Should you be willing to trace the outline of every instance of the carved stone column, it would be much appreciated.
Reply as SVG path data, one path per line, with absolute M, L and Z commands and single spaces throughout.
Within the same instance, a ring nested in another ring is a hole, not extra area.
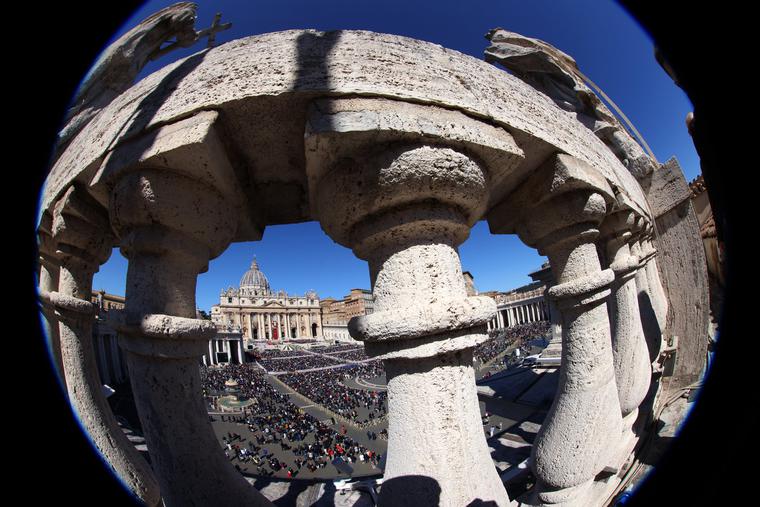
M 473 348 L 487 339 L 486 326 L 497 310 L 493 298 L 467 295 L 456 246 L 467 238 L 470 228 L 482 211 L 487 199 L 487 175 L 477 161 L 450 148 L 417 144 L 395 144 L 328 168 L 317 185 L 320 225 L 337 242 L 353 249 L 355 255 L 368 261 L 375 300 L 374 313 L 349 320 L 350 336 L 364 341 L 367 354 L 384 360 L 388 385 L 389 409 L 389 437 L 385 475 L 380 494 L 380 506 L 423 505 L 463 506 L 479 500 L 501 506 L 510 503 L 490 457 L 481 424 L 473 366 Z
M 601 228 L 602 239 L 610 269 L 615 273 L 615 280 L 612 284 L 612 294 L 608 301 L 608 306 L 612 335 L 612 348 L 616 382 L 622 415 L 624 416 L 623 431 L 627 433 L 632 427 L 638 414 L 638 408 L 649 390 L 652 372 L 649 354 L 641 322 L 636 285 L 634 278 L 640 263 L 639 259 L 631 255 L 629 243 L 635 218 L 634 213 L 628 208 L 613 212 L 607 216 Z
M 654 233 L 654 228 L 651 222 L 647 222 L 645 225 L 639 240 L 645 266 L 646 275 L 655 314 L 659 325 L 662 332 L 665 332 L 667 324 L 668 303 L 661 279 L 656 258 L 657 251 L 652 244 L 652 240 Z
M 629 241 L 631 254 L 640 260 L 639 268 L 635 275 L 635 282 L 637 289 L 642 326 L 649 351 L 650 362 L 654 361 L 658 356 L 661 346 L 663 329 L 660 324 L 655 307 L 656 303 L 649 286 L 649 282 L 645 266 L 648 260 L 642 251 L 640 239 L 646 228 L 646 221 L 644 217 L 637 217 L 631 230 L 632 234 Z
M 39 280 L 39 294 L 48 294 L 58 290 L 59 280 L 59 261 L 55 256 L 56 249 L 52 234 L 53 219 L 49 212 L 45 212 L 42 216 L 38 229 Z M 41 313 L 43 320 L 43 330 L 45 334 L 47 346 L 58 378 L 64 391 L 66 391 L 65 376 L 63 370 L 58 320 L 55 315 L 55 308 L 47 298 L 41 298 Z
M 112 225 L 120 239 L 121 252 L 129 259 L 126 290 L 125 324 L 121 329 L 120 342 L 126 353 L 135 400 L 154 468 L 158 477 L 166 506 L 215 505 L 272 505 L 236 471 L 225 457 L 210 425 L 202 397 L 198 362 L 216 332 L 213 322 L 195 319 L 197 275 L 207 269 L 208 261 L 220 254 L 234 237 L 238 226 L 236 210 L 227 194 L 204 180 L 170 170 L 142 166 L 136 170 L 118 172 L 111 180 L 110 208 Z
M 490 229 L 497 233 L 516 232 L 526 244 L 537 248 L 540 254 L 547 255 L 557 284 L 547 291 L 562 316 L 562 355 L 558 390 L 548 414 L 534 442 L 532 450 L 532 467 L 537 480 L 535 489 L 536 501 L 542 504 L 587 505 L 587 495 L 596 475 L 609 465 L 617 451 L 622 421 L 614 373 L 609 323 L 606 302 L 614 276 L 611 269 L 602 270 L 595 243 L 599 234 L 598 227 L 605 216 L 608 202 L 613 202 L 613 193 L 607 181 L 589 166 L 567 155 L 558 154 L 542 165 L 518 188 L 489 214 Z
M 92 279 L 99 266 L 110 256 L 113 239 L 104 210 L 86 198 L 82 191 L 71 187 L 56 204 L 53 216 L 52 232 L 57 248 L 56 256 L 61 260 L 58 292 L 41 293 L 42 298 L 55 306 L 59 324 L 62 363 L 70 401 L 82 425 L 103 457 L 126 487 L 148 506 L 156 506 L 160 500 L 159 486 L 149 466 L 120 428 L 105 398 L 99 377 L 92 338 L 92 327 L 96 307 L 90 302 Z

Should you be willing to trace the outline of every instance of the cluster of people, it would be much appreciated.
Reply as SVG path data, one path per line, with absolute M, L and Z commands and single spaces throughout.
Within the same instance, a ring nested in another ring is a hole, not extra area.
M 381 360 L 372 361 L 358 364 L 345 372 L 351 377 L 359 377 L 365 379 L 372 379 L 386 375 L 383 364 Z
M 342 352 L 351 350 L 361 348 L 361 344 L 357 343 L 347 343 L 349 344 L 344 344 L 328 346 L 324 347 L 314 347 L 312 350 L 315 352 L 326 354 L 330 354 L 338 352 Z
M 362 347 L 351 350 L 330 354 L 332 356 L 344 361 L 361 361 L 370 359 L 366 354 L 363 347 Z
M 220 368 L 211 368 L 202 366 L 200 370 L 202 387 L 204 396 L 223 396 L 230 393 L 230 389 L 225 383 L 229 380 L 234 380 L 237 384 L 234 388 L 235 393 L 240 397 L 255 400 L 256 412 L 265 412 L 273 410 L 281 403 L 286 403 L 290 400 L 287 394 L 280 393 L 266 380 L 262 371 L 250 364 L 229 364 Z M 235 416 L 222 416 L 223 419 L 231 419 Z
M 301 349 L 291 350 L 285 350 L 274 348 L 270 349 L 256 350 L 255 352 L 255 356 L 257 359 L 262 358 L 280 358 L 300 356 L 309 355 Z
M 383 391 L 356 389 L 349 388 L 343 383 L 343 379 L 374 373 L 377 367 L 361 365 L 353 367 L 283 375 L 278 378 L 309 399 L 359 426 L 369 425 L 387 414 L 387 393 Z
M 222 422 L 238 423 L 249 430 L 241 434 L 230 430 L 222 438 L 224 452 L 237 468 L 256 469 L 256 474 L 264 476 L 295 477 L 305 469 L 313 473 L 328 466 L 338 457 L 348 463 L 362 463 L 376 468 L 381 459 L 380 455 L 351 438 L 344 425 L 338 432 L 330 425 L 315 418 L 289 401 L 289 395 L 280 393 L 267 381 L 263 372 L 250 365 L 227 365 L 223 367 L 201 367 L 201 377 L 204 394 L 211 397 L 223 395 L 229 391 L 228 379 L 236 382 L 234 389 L 238 396 L 256 399 L 256 404 L 246 409 L 239 415 L 220 415 Z
M 481 364 L 487 363 L 507 349 L 511 345 L 521 346 L 524 343 L 535 338 L 544 336 L 549 332 L 550 326 L 550 322 L 540 321 L 538 322 L 526 323 L 499 330 L 493 333 L 489 339 L 475 348 L 474 355 L 475 359 L 479 360 Z
M 306 354 L 302 352 L 301 355 L 291 357 L 273 358 L 269 358 L 263 357 L 256 362 L 268 372 L 274 372 L 297 371 L 309 369 L 336 366 L 341 362 L 338 358 L 332 359 L 324 356 L 312 354 Z

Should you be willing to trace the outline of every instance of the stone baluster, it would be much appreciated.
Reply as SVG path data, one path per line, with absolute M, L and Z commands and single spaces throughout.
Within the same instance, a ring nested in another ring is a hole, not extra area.
M 51 214 L 46 211 L 41 218 L 38 230 L 38 244 L 39 266 L 38 284 L 40 294 L 48 294 L 58 290 L 59 280 L 59 262 L 55 255 L 56 249 L 52 235 L 53 219 Z M 65 377 L 63 371 L 58 320 L 55 315 L 55 307 L 51 305 L 48 298 L 41 298 L 41 313 L 43 320 L 43 328 L 49 353 L 59 381 L 66 393 Z
M 122 482 L 133 494 L 147 505 L 154 506 L 160 502 L 159 486 L 149 466 L 120 428 L 103 393 L 98 371 L 92 338 L 93 319 L 97 308 L 90 302 L 92 279 L 99 266 L 109 258 L 113 241 L 105 212 L 99 205 L 89 200 L 84 192 L 71 186 L 54 207 L 52 233 L 57 248 L 56 256 L 60 261 L 58 292 L 42 292 L 41 297 L 54 306 L 58 317 L 62 365 L 70 401 L 79 420 L 100 453 Z
M 658 356 L 661 346 L 663 329 L 660 324 L 655 308 L 656 304 L 650 289 L 646 268 L 647 258 L 642 251 L 640 239 L 646 228 L 646 221 L 645 217 L 637 216 L 631 229 L 632 234 L 629 241 L 631 254 L 639 259 L 640 264 L 635 276 L 635 282 L 637 289 L 642 326 L 649 351 L 650 362 L 654 361 Z
M 606 216 L 601 228 L 601 242 L 604 247 L 609 268 L 615 273 L 615 279 L 611 286 L 612 293 L 608 301 L 608 307 L 612 336 L 612 349 L 616 382 L 623 420 L 624 439 L 631 437 L 630 432 L 637 418 L 639 406 L 646 396 L 650 385 L 652 370 L 640 315 L 635 277 L 641 261 L 631 254 L 629 242 L 636 217 L 629 207 L 623 207 Z M 623 453 L 629 450 L 629 445 L 623 444 Z
M 652 241 L 654 234 L 654 227 L 652 223 L 647 221 L 644 226 L 639 241 L 641 248 L 641 252 L 645 266 L 646 275 L 654 310 L 660 329 L 664 334 L 667 324 L 668 302 L 662 283 L 656 259 L 657 251 L 652 245 Z
M 558 390 L 545 420 L 533 444 L 531 458 L 533 471 L 536 478 L 535 501 L 541 504 L 588 505 L 588 495 L 596 475 L 615 459 L 622 421 L 614 373 L 609 322 L 606 305 L 614 275 L 611 269 L 602 270 L 595 242 L 608 205 L 614 198 L 611 188 L 605 179 L 589 165 L 560 153 L 546 162 L 489 214 L 490 229 L 496 233 L 516 232 L 525 243 L 538 249 L 539 254 L 548 256 L 556 282 L 547 292 L 561 314 L 562 337 L 562 354 Z
M 121 251 L 129 261 L 126 289 L 125 323 L 120 330 L 120 343 L 126 354 L 135 401 L 166 506 L 192 506 L 272 505 L 269 501 L 249 484 L 226 459 L 210 424 L 203 401 L 198 363 L 216 332 L 213 322 L 195 319 L 197 275 L 207 269 L 208 261 L 219 255 L 233 239 L 238 227 L 237 210 L 227 193 L 209 182 L 205 175 L 182 169 L 158 169 L 143 165 L 117 172 L 109 179 L 111 223 L 120 240 Z
M 329 166 L 316 185 L 320 224 L 333 240 L 352 249 L 357 256 L 368 261 L 375 300 L 374 313 L 349 320 L 350 336 L 365 342 L 366 354 L 383 359 L 387 376 L 389 410 L 387 463 L 378 505 L 426 505 L 463 506 L 479 501 L 506 506 L 510 501 L 492 463 L 482 428 L 473 367 L 473 348 L 486 339 L 486 326 L 497 310 L 493 298 L 467 295 L 457 248 L 466 238 L 472 225 L 482 212 L 488 196 L 487 177 L 481 165 L 464 154 L 449 148 L 414 144 L 396 144 L 354 160 Z

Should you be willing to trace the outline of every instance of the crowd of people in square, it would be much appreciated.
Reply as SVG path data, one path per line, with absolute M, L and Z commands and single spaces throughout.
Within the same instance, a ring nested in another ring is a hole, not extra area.
M 285 358 L 292 357 L 305 356 L 310 355 L 301 349 L 288 350 L 273 348 L 269 348 L 271 349 L 259 350 L 256 351 L 256 357 L 260 357 L 269 359 L 274 358 Z
M 238 396 L 254 399 L 256 403 L 241 414 L 209 416 L 213 419 L 218 416 L 223 422 L 235 422 L 247 428 L 247 433 L 228 432 L 222 439 L 225 453 L 239 468 L 255 469 L 257 475 L 294 478 L 305 470 L 312 472 L 327 467 L 338 458 L 349 464 L 362 463 L 376 468 L 381 459 L 380 455 L 351 438 L 344 425 L 338 431 L 291 403 L 289 395 L 278 392 L 266 379 L 264 373 L 253 365 L 232 365 L 219 367 L 201 367 L 201 378 L 204 395 L 211 398 L 229 393 L 232 388 Z M 233 379 L 237 385 L 232 387 L 225 383 Z M 275 454 L 272 449 L 280 449 Z M 336 424 L 333 418 L 332 425 Z
M 256 355 L 256 362 L 268 372 L 289 372 L 317 368 L 336 366 L 342 361 L 337 358 L 331 358 L 328 356 L 316 355 L 301 351 L 299 355 L 291 356 L 286 356 L 270 357 L 269 355 L 272 351 L 266 350 Z
M 356 389 L 350 388 L 343 383 L 344 379 L 357 376 L 366 377 L 372 377 L 379 376 L 378 365 L 359 365 L 343 368 L 282 375 L 278 378 L 309 399 L 357 425 L 362 427 L 374 423 L 376 419 L 383 417 L 387 414 L 387 393 L 383 391 Z
M 323 347 L 314 347 L 310 350 L 312 350 L 319 353 L 326 354 L 332 354 L 340 352 L 343 352 L 359 348 L 364 348 L 359 341 L 355 343 L 351 343 L 334 345 Z
M 329 355 L 343 361 L 362 361 L 370 359 L 366 354 L 362 345 L 360 348 L 356 348 L 349 350 L 333 353 Z
M 526 323 L 502 329 L 497 330 L 489 334 L 489 339 L 475 348 L 474 355 L 475 359 L 479 361 L 481 365 L 487 363 L 506 350 L 509 346 L 513 345 L 519 347 L 531 340 L 546 336 L 550 329 L 550 322 L 540 321 L 538 322 Z

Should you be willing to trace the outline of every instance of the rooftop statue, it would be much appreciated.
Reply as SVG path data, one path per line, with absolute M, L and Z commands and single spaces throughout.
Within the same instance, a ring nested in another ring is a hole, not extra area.
M 191 2 L 179 2 L 157 12 L 144 20 L 107 47 L 90 70 L 80 87 L 66 116 L 63 129 L 59 133 L 56 149 L 59 154 L 68 143 L 95 115 L 115 98 L 132 86 L 139 73 L 150 61 L 155 60 L 173 50 L 178 48 L 191 46 L 204 36 L 208 36 L 208 47 L 212 46 L 216 32 L 230 28 L 231 23 L 219 24 L 220 14 L 216 15 L 213 25 L 209 28 L 199 31 L 194 30 L 197 5 Z
M 545 94 L 564 110 L 576 113 L 578 120 L 594 132 L 615 154 L 636 178 L 640 178 L 651 172 L 657 164 L 629 134 L 621 123 L 587 84 L 588 79 L 581 73 L 574 59 L 546 42 L 528 37 L 496 27 L 485 34 L 491 44 L 485 51 L 485 60 L 490 63 L 497 62 L 526 83 Z

